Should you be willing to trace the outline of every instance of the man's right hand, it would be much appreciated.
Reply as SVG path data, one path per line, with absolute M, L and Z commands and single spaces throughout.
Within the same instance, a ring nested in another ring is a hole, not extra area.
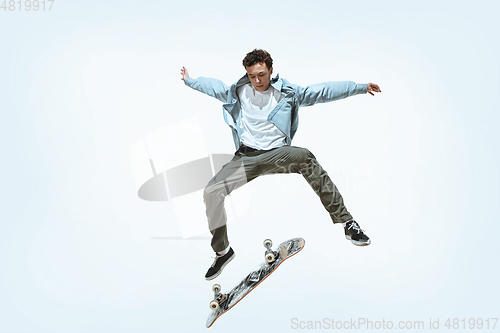
M 181 68 L 181 72 L 180 74 L 182 75 L 181 80 L 185 81 L 184 80 L 188 77 L 189 77 L 189 76 L 188 72 L 184 66 Z

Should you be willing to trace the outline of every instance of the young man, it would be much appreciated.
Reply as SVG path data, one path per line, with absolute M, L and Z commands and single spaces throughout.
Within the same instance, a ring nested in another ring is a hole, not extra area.
M 302 87 L 290 83 L 277 75 L 271 79 L 273 62 L 269 53 L 263 50 L 255 49 L 242 60 L 247 73 L 237 82 L 229 87 L 219 80 L 201 77 L 194 79 L 189 76 L 185 66 L 181 70 L 182 79 L 187 86 L 213 97 L 224 103 L 223 108 L 224 119 L 232 130 L 233 138 L 237 150 L 233 159 L 220 170 L 209 182 L 204 191 L 204 198 L 210 230 L 213 236 L 211 243 L 213 249 L 216 253 L 215 260 L 204 277 L 209 281 L 221 274 L 223 268 L 236 256 L 228 241 L 224 203 L 224 198 L 234 190 L 261 175 L 281 173 L 300 173 L 318 195 L 323 205 L 330 215 L 334 223 L 342 223 L 345 231 L 345 237 L 355 245 L 361 246 L 370 245 L 370 240 L 345 207 L 342 197 L 336 187 L 311 152 L 306 149 L 290 145 L 298 126 L 298 107 L 328 102 L 359 94 L 382 92 L 376 83 L 358 84 L 350 81 L 328 82 Z

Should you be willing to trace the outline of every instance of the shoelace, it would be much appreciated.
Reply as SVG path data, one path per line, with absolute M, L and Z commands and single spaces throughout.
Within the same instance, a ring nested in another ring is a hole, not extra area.
M 348 230 L 351 229 L 352 229 L 356 230 L 357 234 L 361 233 L 363 231 L 359 226 L 357 223 L 357 222 L 354 221 L 349 225 Z
M 224 255 L 215 254 L 217 255 L 210 257 L 215 259 L 212 265 L 210 266 L 213 267 L 214 267 L 216 263 L 218 258 L 222 257 Z

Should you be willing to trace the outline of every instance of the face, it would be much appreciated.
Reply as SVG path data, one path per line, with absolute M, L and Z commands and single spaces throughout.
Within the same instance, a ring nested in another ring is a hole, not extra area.
M 247 73 L 250 80 L 255 89 L 260 92 L 266 91 L 270 85 L 271 77 L 273 70 L 273 68 L 268 69 L 266 63 L 257 63 L 252 66 L 246 68 Z

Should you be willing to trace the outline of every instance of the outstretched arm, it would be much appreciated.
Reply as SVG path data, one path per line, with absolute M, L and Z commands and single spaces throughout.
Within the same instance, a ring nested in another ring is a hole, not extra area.
M 224 103 L 227 103 L 228 96 L 228 92 L 229 88 L 221 81 L 216 79 L 201 77 L 194 79 L 189 76 L 187 69 L 183 66 L 181 69 L 181 80 L 183 80 L 186 85 L 196 90 L 206 94 L 215 98 Z
M 305 87 L 295 86 L 298 96 L 300 106 L 310 106 L 319 103 L 324 103 L 346 98 L 355 95 L 369 93 L 374 96 L 373 92 L 381 92 L 380 88 L 375 84 L 371 83 L 365 84 L 360 84 L 350 81 L 337 81 L 333 82 L 326 82 L 312 85 Z
M 367 92 L 367 84 L 357 84 L 351 81 L 336 81 L 334 82 L 327 82 L 315 84 L 304 87 L 296 86 L 296 90 L 298 94 L 299 106 L 310 106 L 319 103 L 324 103 L 346 98 L 352 96 L 359 94 L 363 94 Z

